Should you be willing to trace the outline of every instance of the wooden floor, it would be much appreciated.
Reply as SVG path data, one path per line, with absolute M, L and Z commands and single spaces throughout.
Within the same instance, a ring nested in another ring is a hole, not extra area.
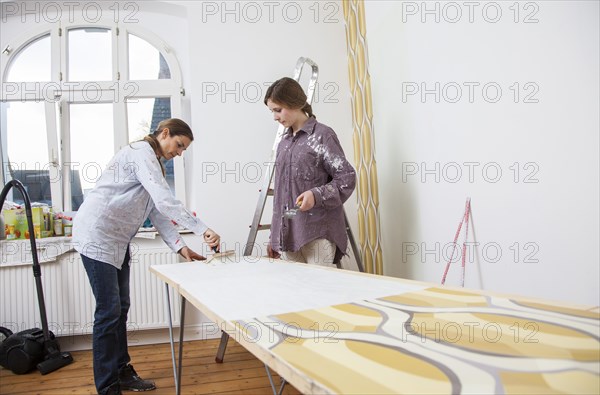
M 230 339 L 223 364 L 214 363 L 219 340 L 209 340 L 185 342 L 183 361 L 182 394 L 273 394 L 263 364 L 236 342 Z M 4 368 L 0 368 L 0 395 L 16 394 L 51 394 L 55 395 L 78 394 L 96 394 L 93 380 L 92 361 L 92 354 L 89 350 L 72 352 L 75 362 L 54 372 L 43 376 L 37 371 L 22 375 L 16 375 Z M 169 344 L 129 347 L 132 364 L 141 377 L 154 380 L 158 389 L 147 394 L 157 395 L 164 394 L 175 394 L 170 348 Z M 297 390 L 288 384 L 284 390 L 284 394 L 300 394 Z M 280 382 L 280 378 L 274 373 L 274 380 L 277 386 Z

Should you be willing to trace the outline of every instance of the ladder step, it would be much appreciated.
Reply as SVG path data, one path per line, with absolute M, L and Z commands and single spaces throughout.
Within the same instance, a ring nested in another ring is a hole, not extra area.
M 257 229 L 258 231 L 263 230 L 267 230 L 271 228 L 271 224 L 259 224 Z
M 269 188 L 267 191 L 267 196 L 274 196 L 274 190 L 273 188 Z M 259 189 L 259 192 L 262 192 L 262 189 Z

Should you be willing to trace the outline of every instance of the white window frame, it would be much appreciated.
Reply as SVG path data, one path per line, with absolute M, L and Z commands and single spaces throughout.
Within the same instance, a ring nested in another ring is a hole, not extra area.
M 128 133 L 121 133 L 128 130 L 126 98 L 130 100 L 147 98 L 170 97 L 171 117 L 181 118 L 182 110 L 182 98 L 184 92 L 181 69 L 178 61 L 169 45 L 153 33 L 137 25 L 116 23 L 107 18 L 92 25 L 81 18 L 68 23 L 62 22 L 41 26 L 13 40 L 2 42 L 2 50 L 8 46 L 12 49 L 0 55 L 1 98 L 5 101 L 46 101 L 45 109 L 48 140 L 48 151 L 51 168 L 61 169 L 63 184 L 53 183 L 51 189 L 53 206 L 59 210 L 69 211 L 71 207 L 70 185 L 68 181 L 70 176 L 70 169 L 58 161 L 58 153 L 62 149 L 61 161 L 66 162 L 65 158 L 69 158 L 69 143 L 68 104 L 81 102 L 84 91 L 88 94 L 99 87 L 101 96 L 100 102 L 113 101 L 114 153 L 129 143 Z M 112 81 L 68 81 L 67 34 L 69 29 L 82 28 L 86 27 L 103 28 L 111 30 L 113 56 Z M 50 33 L 51 47 L 51 82 L 43 87 L 34 97 L 29 90 L 19 96 L 12 95 L 5 83 L 11 63 L 23 48 L 32 42 Z M 130 33 L 146 41 L 159 51 L 166 61 L 170 71 L 171 79 L 141 80 L 130 80 L 128 66 L 128 37 Z M 174 161 L 175 195 L 186 205 L 185 174 L 183 157 L 175 157 Z M 2 114 L 2 130 L 6 130 L 6 114 Z M 4 169 L 0 170 L 0 180 L 4 186 Z M 0 152 L 0 161 L 4 165 L 3 148 Z M 2 138 L 1 144 L 5 148 L 6 140 Z M 57 136 L 59 135 L 62 140 L 62 145 Z

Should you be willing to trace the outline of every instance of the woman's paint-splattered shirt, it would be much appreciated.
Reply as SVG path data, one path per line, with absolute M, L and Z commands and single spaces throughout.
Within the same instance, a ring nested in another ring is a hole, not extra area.
M 335 243 L 338 248 L 336 259 L 345 253 L 348 243 L 343 209 L 343 204 L 350 196 L 354 190 L 356 182 L 356 174 L 354 169 L 346 159 L 343 150 L 335 133 L 331 128 L 318 122 L 313 118 L 309 118 L 294 136 L 289 128 L 278 145 L 275 165 L 274 202 L 270 241 L 272 249 L 276 251 L 296 251 L 315 239 L 324 238 Z M 312 191 L 315 197 L 315 206 L 310 210 L 303 212 L 298 211 L 297 215 L 290 219 L 283 218 L 283 213 L 286 208 L 293 208 L 297 197 L 308 189 Z

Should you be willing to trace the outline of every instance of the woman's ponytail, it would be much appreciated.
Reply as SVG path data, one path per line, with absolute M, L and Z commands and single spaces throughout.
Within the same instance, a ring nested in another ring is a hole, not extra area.
M 145 136 L 142 140 L 148 142 L 151 147 L 156 154 L 158 160 L 160 164 L 163 175 L 164 176 L 166 176 L 166 171 L 162 162 L 160 159 L 163 155 L 163 152 L 159 142 L 156 136 L 156 135 L 161 132 L 157 130 L 153 133 L 151 133 Z
M 306 113 L 309 117 L 313 117 L 316 118 L 312 111 L 312 106 L 306 102 L 302 108 L 301 110 Z

